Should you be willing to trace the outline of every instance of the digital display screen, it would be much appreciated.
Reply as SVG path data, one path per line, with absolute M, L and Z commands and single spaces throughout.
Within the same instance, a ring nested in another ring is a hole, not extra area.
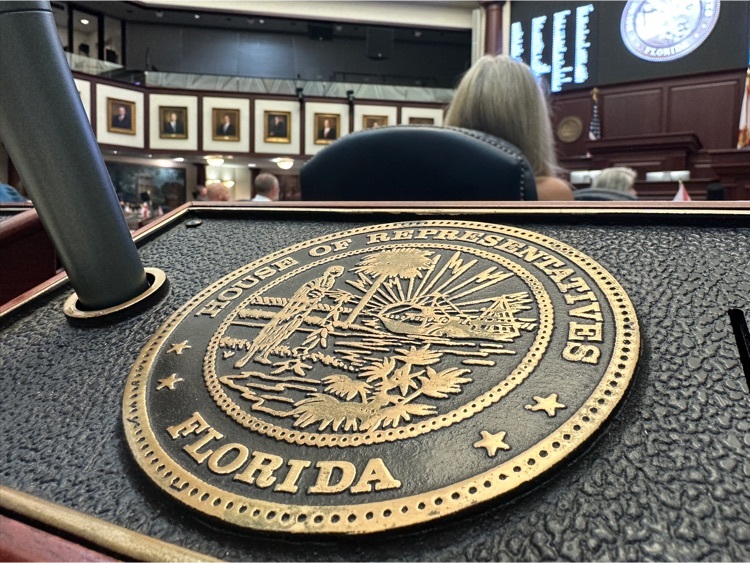
M 552 92 L 665 77 L 744 68 L 747 63 L 750 46 L 750 2 L 736 2 L 725 0 L 635 0 L 631 2 L 621 1 L 538 1 L 515 2 L 511 3 L 510 56 L 528 64 L 536 75 L 545 81 Z
M 512 5 L 513 14 L 510 39 L 510 56 L 528 64 L 536 76 L 546 78 L 553 93 L 572 87 L 589 86 L 596 75 L 594 68 L 596 59 L 590 55 L 594 43 L 598 13 L 593 2 L 528 2 L 521 6 L 530 14 L 525 18 L 515 19 L 516 11 L 516 4 Z M 529 10 L 529 4 L 533 4 L 534 10 Z

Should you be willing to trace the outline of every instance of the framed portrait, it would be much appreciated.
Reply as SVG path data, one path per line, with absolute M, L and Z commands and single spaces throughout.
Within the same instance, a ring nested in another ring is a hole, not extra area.
M 135 102 L 120 100 L 112 98 L 107 98 L 107 130 L 110 132 L 135 135 L 136 111 L 136 107 Z
M 291 112 L 275 111 L 264 111 L 264 141 L 271 143 L 291 143 L 290 132 Z
M 388 124 L 388 115 L 363 115 L 363 129 L 368 129 L 387 126 Z
M 188 114 L 187 107 L 159 106 L 160 138 L 187 139 L 187 124 Z
M 212 126 L 213 134 L 212 139 L 219 141 L 240 141 L 240 109 L 232 109 L 212 108 Z
M 435 125 L 435 120 L 431 117 L 409 117 L 408 122 L 409 125 Z
M 330 144 L 340 136 L 340 114 L 314 113 L 314 120 L 315 133 L 314 142 L 316 144 Z

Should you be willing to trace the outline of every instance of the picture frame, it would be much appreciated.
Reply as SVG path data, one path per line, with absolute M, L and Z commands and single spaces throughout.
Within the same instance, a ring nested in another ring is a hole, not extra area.
M 370 129 L 380 127 L 384 127 L 388 125 L 388 115 L 363 115 L 363 129 Z
M 107 106 L 107 131 L 115 133 L 134 135 L 136 134 L 136 106 L 135 102 L 111 98 L 107 98 L 106 102 Z
M 163 106 L 159 106 L 159 137 L 163 139 L 187 139 L 188 135 L 188 107 Z
M 212 140 L 219 141 L 240 141 L 240 109 L 212 108 Z
M 268 110 L 264 112 L 264 141 L 270 143 L 291 143 L 290 125 L 291 123 L 291 112 Z
M 435 125 L 435 119 L 432 117 L 408 117 L 408 125 Z
M 314 144 L 323 145 L 331 144 L 335 140 L 340 137 L 340 128 L 341 118 L 340 114 L 320 113 L 314 113 Z

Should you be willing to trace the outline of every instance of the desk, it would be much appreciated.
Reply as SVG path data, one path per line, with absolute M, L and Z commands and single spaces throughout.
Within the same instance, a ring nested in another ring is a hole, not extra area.
M 8 491 L 19 491 L 78 513 L 95 522 L 120 526 L 138 534 L 119 544 L 106 532 L 84 543 L 117 556 L 143 558 L 143 551 L 132 550 L 145 536 L 212 557 L 231 560 L 463 560 L 616 559 L 745 560 L 750 558 L 750 442 L 750 395 L 727 313 L 733 307 L 750 311 L 750 205 L 737 203 L 687 204 L 678 208 L 657 203 L 580 203 L 560 208 L 552 204 L 379 204 L 371 209 L 352 204 L 276 204 L 263 208 L 203 203 L 186 205 L 136 234 L 144 264 L 164 269 L 172 285 L 168 296 L 145 313 L 112 326 L 82 328 L 69 325 L 61 309 L 72 288 L 60 283 L 0 316 L 3 400 L 0 412 L 0 486 L 0 506 L 7 517 L 23 514 L 23 507 L 10 508 Z M 358 538 L 299 538 L 236 530 L 205 520 L 172 501 L 142 475 L 129 453 L 122 428 L 121 409 L 125 380 L 142 346 L 166 318 L 211 282 L 258 257 L 297 242 L 352 227 L 417 218 L 451 218 L 519 226 L 560 240 L 591 256 L 617 278 L 633 302 L 640 321 L 643 349 L 634 381 L 619 410 L 585 450 L 515 498 L 489 503 L 418 528 Z M 53 518 L 54 507 L 28 517 L 44 528 L 66 526 Z M 204 221 L 199 228 L 186 229 L 186 221 L 197 218 Z

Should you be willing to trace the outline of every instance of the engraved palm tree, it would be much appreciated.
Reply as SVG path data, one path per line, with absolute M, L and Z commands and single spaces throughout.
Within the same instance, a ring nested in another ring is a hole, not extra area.
M 346 324 L 351 324 L 386 280 L 393 278 L 399 278 L 407 280 L 421 277 L 422 271 L 432 266 L 431 252 L 422 251 L 411 249 L 395 249 L 383 251 L 366 257 L 351 271 L 363 273 L 376 278 L 368 290 L 346 320 Z

